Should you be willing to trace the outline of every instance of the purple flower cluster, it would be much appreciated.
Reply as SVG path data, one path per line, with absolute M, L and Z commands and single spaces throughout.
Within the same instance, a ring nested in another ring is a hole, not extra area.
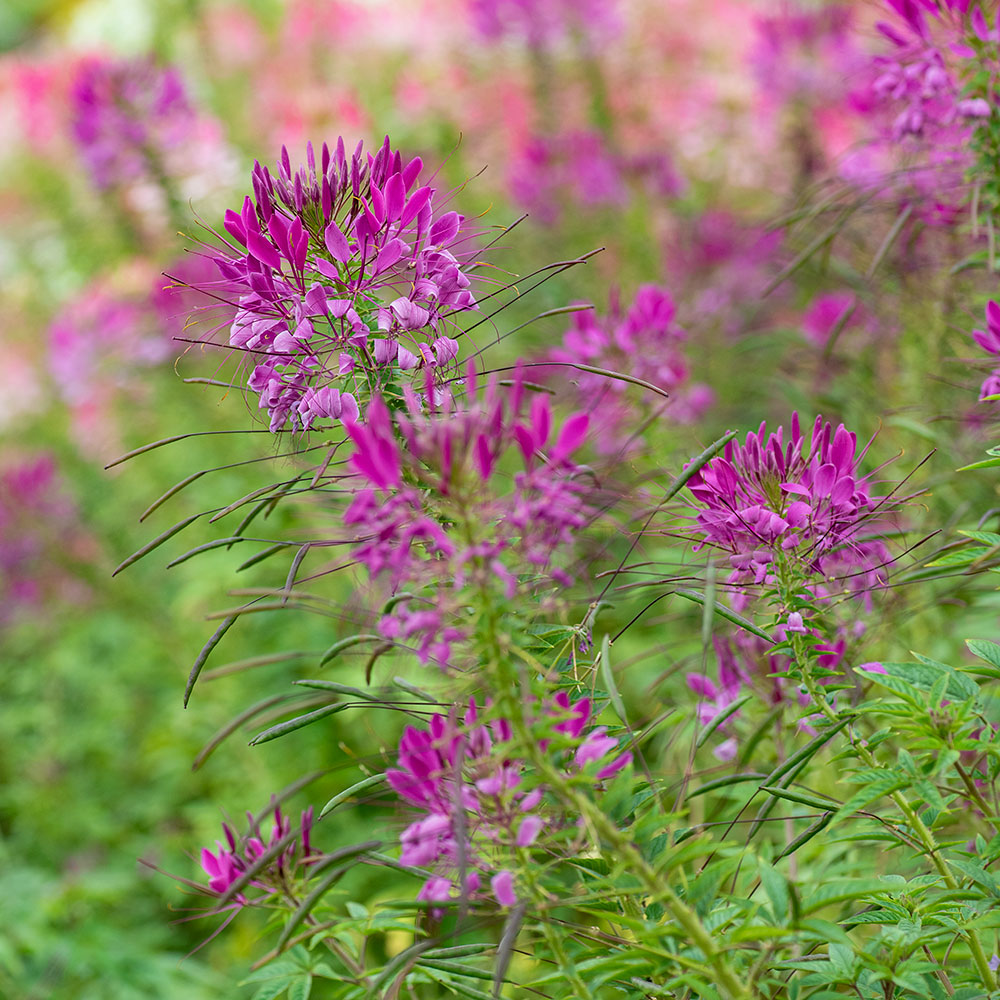
M 693 330 L 700 331 L 709 323 L 716 325 L 727 335 L 735 337 L 744 334 L 750 318 L 759 319 L 762 306 L 780 302 L 784 289 L 780 287 L 764 299 L 763 291 L 780 268 L 783 236 L 781 231 L 746 225 L 728 212 L 714 210 L 698 214 L 670 240 L 666 248 L 666 264 L 669 272 L 678 276 L 678 287 L 686 293 L 685 300 L 679 303 L 685 324 Z
M 570 365 L 583 364 L 640 378 L 669 392 L 673 398 L 665 414 L 680 422 L 692 422 L 699 419 L 715 398 L 709 386 L 690 382 L 690 369 L 683 350 L 688 335 L 677 323 L 674 301 L 665 289 L 655 285 L 642 285 L 628 311 L 623 311 L 617 296 L 613 296 L 608 316 L 600 317 L 590 310 L 575 313 L 571 327 L 565 334 L 561 345 L 548 353 L 552 361 Z M 640 420 L 626 393 L 630 391 L 627 383 L 597 374 L 579 371 L 570 367 L 552 370 L 562 381 L 571 380 L 575 386 L 576 404 L 587 411 L 591 418 L 595 442 L 601 451 L 619 452 Z
M 469 10 L 474 28 L 485 40 L 496 41 L 505 37 L 515 38 L 533 48 L 546 48 L 571 36 L 581 34 L 594 41 L 604 41 L 619 31 L 620 23 L 615 10 L 616 0 L 469 0 Z
M 986 330 L 973 330 L 973 337 L 976 343 L 993 358 L 1000 357 L 1000 304 L 991 300 L 985 309 Z M 980 401 L 985 400 L 993 396 L 1000 395 L 1000 367 L 996 367 L 983 382 L 980 391 Z
M 859 591 L 885 581 L 881 569 L 888 556 L 882 542 L 866 539 L 862 532 L 875 530 L 875 520 L 885 509 L 885 498 L 871 497 L 867 478 L 859 473 L 856 434 L 816 419 L 808 446 L 801 432 L 797 413 L 792 416 L 790 439 L 786 444 L 782 428 L 768 435 L 765 422 L 741 444 L 730 441 L 723 454 L 692 475 L 688 485 L 696 503 L 696 532 L 705 543 L 731 554 L 732 584 L 774 583 L 774 560 L 784 557 L 794 560 L 804 572 L 820 578 L 815 585 L 828 587 L 834 574 L 845 579 L 849 589 Z
M 208 887 L 211 892 L 221 896 L 253 866 L 261 857 L 290 836 L 292 829 L 290 819 L 281 813 L 280 807 L 275 805 L 270 840 L 265 844 L 252 815 L 248 813 L 249 833 L 240 839 L 228 824 L 222 824 L 226 843 L 216 842 L 216 853 L 204 847 L 201 852 L 201 866 L 209 878 Z M 314 860 L 310 839 L 314 811 L 309 807 L 302 813 L 298 837 L 290 839 L 286 847 L 275 856 L 247 885 L 262 890 L 266 896 L 287 888 L 300 866 L 309 866 Z M 234 897 L 234 906 L 241 907 L 254 901 L 241 892 Z
M 536 396 L 527 415 L 522 413 L 523 391 L 519 375 L 506 391 L 494 380 L 479 388 L 471 369 L 462 403 L 447 394 L 435 402 L 431 386 L 425 401 L 405 386 L 405 408 L 392 417 L 380 398 L 373 399 L 364 424 L 346 424 L 356 448 L 350 466 L 363 481 L 343 519 L 358 539 L 352 553 L 372 578 L 383 577 L 393 593 L 404 589 L 415 595 L 397 603 L 378 625 L 383 637 L 400 644 L 413 643 L 420 661 L 448 664 L 452 643 L 465 634 L 455 622 L 464 606 L 463 587 L 497 588 L 510 598 L 520 585 L 531 587 L 548 580 L 566 586 L 572 580 L 555 559 L 560 550 L 572 548 L 576 532 L 587 524 L 590 510 L 578 469 L 568 456 L 582 444 L 589 421 L 577 413 L 555 434 L 546 395 Z M 519 463 L 512 481 L 498 466 Z
M 797 103 L 808 107 L 828 107 L 846 98 L 853 73 L 858 69 L 863 57 L 855 44 L 855 28 L 852 8 L 844 4 L 810 5 L 784 0 L 777 12 L 759 17 L 756 22 L 757 37 L 749 58 L 766 106 L 781 108 Z
M 82 549 L 83 538 L 74 505 L 64 490 L 53 455 L 43 453 L 30 458 L 7 458 L 0 467 L 0 626 L 11 621 L 19 610 L 61 597 L 73 597 L 75 581 L 59 563 L 76 548 Z
M 148 58 L 113 60 L 95 57 L 82 62 L 71 87 L 71 108 L 73 136 L 95 186 L 106 189 L 145 179 L 160 181 L 156 174 L 164 169 L 164 158 L 168 151 L 183 146 L 189 139 L 196 117 L 177 70 L 159 66 Z
M 980 10 L 969 20 L 968 4 L 947 2 L 940 6 L 923 0 L 887 0 L 895 16 L 891 23 L 880 22 L 877 27 L 893 48 L 888 54 L 875 55 L 870 70 L 871 80 L 866 92 L 858 92 L 857 108 L 871 120 L 877 134 L 871 146 L 846 160 L 846 175 L 863 186 L 882 190 L 920 208 L 925 221 L 952 222 L 968 191 L 964 176 L 973 161 L 970 143 L 977 124 L 995 113 L 990 101 L 981 96 L 965 95 L 961 78 L 962 60 L 976 53 L 968 44 L 969 40 L 992 41 L 995 33 L 988 31 Z
M 801 709 L 808 708 L 810 702 L 807 694 L 780 675 L 789 671 L 792 662 L 787 655 L 771 652 L 771 647 L 765 640 L 743 631 L 729 637 L 713 637 L 718 666 L 717 681 L 702 672 L 686 674 L 687 687 L 699 697 L 696 713 L 700 725 L 708 725 L 745 693 L 753 692 L 772 707 L 784 704 Z M 837 671 L 843 667 L 847 653 L 847 629 L 840 629 L 835 641 L 824 641 L 816 629 L 804 625 L 800 613 L 791 613 L 786 622 L 774 629 L 775 638 L 782 640 L 792 631 L 810 635 L 817 653 L 817 664 L 822 670 Z M 721 761 L 733 760 L 739 748 L 733 730 L 733 724 L 739 715 L 739 711 L 731 713 L 718 729 L 725 738 L 714 750 L 714 755 Z M 799 720 L 798 729 L 811 729 L 807 716 Z M 864 631 L 855 624 L 854 631 L 859 633 Z
M 555 223 L 566 208 L 623 207 L 628 201 L 628 181 L 633 178 L 642 183 L 656 198 L 674 198 L 683 192 L 683 182 L 666 153 L 659 151 L 630 156 L 612 150 L 603 135 L 596 130 L 575 129 L 530 136 L 512 160 L 509 168 L 507 182 L 512 199 L 543 223 Z
M 340 139 L 332 152 L 324 143 L 318 161 L 311 144 L 307 148 L 307 165 L 294 170 L 284 147 L 274 174 L 257 162 L 252 175 L 254 198 L 247 197 L 240 212 L 227 211 L 225 249 L 211 253 L 222 275 L 240 296 L 229 345 L 259 360 L 247 380 L 276 431 L 288 425 L 309 429 L 318 419 L 358 420 L 360 395 L 368 396 L 408 372 L 441 378 L 458 353 L 458 342 L 447 334 L 453 315 L 477 308 L 469 273 L 473 250 L 458 249 L 471 238 L 463 228 L 464 217 L 452 210 L 434 218 L 434 188 L 417 184 L 423 161 L 416 157 L 406 163 L 387 138 L 374 155 L 364 153 L 361 143 L 349 158 Z
M 460 721 L 454 709 L 448 716 L 433 715 L 427 730 L 407 727 L 400 741 L 398 767 L 387 772 L 388 782 L 402 800 L 424 813 L 401 833 L 402 863 L 435 870 L 419 892 L 418 899 L 444 902 L 456 892 L 470 896 L 479 893 L 483 876 L 491 874 L 492 897 L 501 905 L 512 906 L 517 900 L 511 871 L 499 866 L 515 848 L 528 848 L 553 821 L 540 810 L 545 790 L 536 786 L 527 791 L 522 782 L 525 764 L 506 755 L 504 745 L 513 739 L 509 721 L 499 719 L 483 724 L 473 700 Z M 618 741 L 606 735 L 606 726 L 590 727 L 593 706 L 587 697 L 571 703 L 566 692 L 558 692 L 541 716 L 551 734 L 539 742 L 544 752 L 556 741 L 563 768 L 570 774 L 591 767 L 595 781 L 610 778 L 631 762 L 631 752 L 618 752 Z

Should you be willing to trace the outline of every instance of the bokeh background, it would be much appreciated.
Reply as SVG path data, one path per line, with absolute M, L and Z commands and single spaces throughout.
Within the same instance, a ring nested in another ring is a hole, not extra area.
M 349 726 L 301 734 L 293 759 L 284 741 L 255 748 L 234 737 L 192 771 L 200 751 L 227 721 L 295 675 L 296 661 L 268 661 L 279 650 L 299 650 L 306 661 L 337 638 L 343 623 L 306 615 L 251 616 L 227 635 L 189 708 L 180 703 L 189 667 L 215 625 L 206 617 L 229 606 L 240 555 L 221 548 L 167 570 L 165 564 L 210 535 L 167 544 L 113 578 L 117 563 L 197 510 L 223 506 L 260 485 L 258 456 L 280 474 L 288 465 L 253 436 L 194 436 L 105 470 L 115 456 L 170 435 L 261 426 L 240 393 L 184 378 L 226 379 L 227 357 L 192 343 L 223 322 L 183 288 L 205 265 L 191 249 L 247 193 L 253 160 L 274 163 L 284 143 L 299 161 L 308 141 L 382 141 L 423 158 L 456 208 L 497 230 L 528 214 L 491 258 L 504 273 L 525 274 L 546 263 L 602 251 L 510 305 L 499 330 L 576 300 L 593 301 L 599 314 L 626 307 L 644 282 L 668 289 L 686 336 L 673 360 L 671 409 L 660 415 L 659 452 L 631 456 L 636 469 L 674 469 L 726 429 L 785 419 L 794 407 L 848 420 L 865 437 L 881 426 L 877 455 L 907 454 L 907 470 L 937 446 L 919 481 L 943 484 L 927 504 L 942 525 L 980 516 L 995 496 L 985 480 L 954 491 L 945 474 L 980 451 L 985 433 L 968 359 L 977 277 L 927 266 L 966 245 L 947 228 L 898 244 L 876 272 L 871 259 L 898 218 L 899 201 L 850 191 L 850 181 L 869 168 L 871 117 L 864 105 L 878 5 L 740 0 L 505 0 L 246 0 L 8 0 L 0 6 L 0 931 L 0 996 L 22 998 L 197 998 L 252 994 L 235 986 L 258 953 L 262 918 L 241 920 L 189 958 L 220 922 L 193 918 L 206 905 L 161 871 L 198 880 L 197 850 L 217 837 L 221 820 L 259 809 L 303 775 L 303 760 L 320 774 L 288 799 L 290 810 L 324 801 L 391 743 L 391 733 Z M 656 650 L 675 649 L 672 665 L 648 661 L 626 686 L 634 699 L 677 676 L 697 620 L 676 610 L 657 620 Z M 947 638 L 949 607 L 992 622 L 996 604 L 984 586 L 974 599 L 950 582 L 919 625 L 925 653 Z M 570 321 L 556 315 L 494 348 L 496 363 L 557 348 Z M 332 843 L 364 839 L 369 821 L 364 807 L 338 817 Z M 176 482 L 218 466 L 148 515 L 140 514 Z M 927 313 L 928 274 L 952 312 Z M 266 567 L 250 567 L 237 586 L 271 585 Z

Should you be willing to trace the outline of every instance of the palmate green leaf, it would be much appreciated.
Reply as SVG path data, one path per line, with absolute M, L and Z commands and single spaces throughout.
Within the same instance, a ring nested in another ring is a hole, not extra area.
M 926 564 L 929 567 L 952 567 L 970 564 L 975 561 L 994 551 L 994 547 L 974 547 L 970 548 L 963 548 L 945 555 Z
M 987 893 L 996 898 L 1000 898 L 1000 892 L 995 876 L 970 860 L 948 858 L 949 865 L 987 891 Z
M 947 665 L 929 661 L 923 662 L 881 662 L 886 674 L 865 670 L 865 677 L 877 684 L 915 701 L 919 705 L 923 700 L 916 692 L 928 694 L 943 674 L 948 677 L 946 692 L 951 701 L 964 701 L 979 696 L 979 688 L 975 680 Z
M 273 1000 L 281 994 L 285 992 L 289 985 L 289 979 L 282 977 L 279 981 L 275 982 L 267 983 L 253 994 L 252 1000 Z
M 882 881 L 872 878 L 857 878 L 851 879 L 832 880 L 819 885 L 814 892 L 801 902 L 803 915 L 813 913 L 829 905 L 855 900 L 860 901 L 873 894 L 885 892 L 886 886 Z

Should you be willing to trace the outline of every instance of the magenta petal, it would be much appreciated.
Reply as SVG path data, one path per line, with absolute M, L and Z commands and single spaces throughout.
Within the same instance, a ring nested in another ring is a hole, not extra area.
M 511 872 L 505 870 L 500 872 L 491 878 L 491 886 L 494 895 L 498 903 L 502 906 L 515 906 L 517 899 L 513 887 L 513 878 Z
M 324 236 L 326 246 L 332 257 L 340 263 L 347 263 L 352 257 L 347 239 L 335 222 L 331 222 L 325 231 Z

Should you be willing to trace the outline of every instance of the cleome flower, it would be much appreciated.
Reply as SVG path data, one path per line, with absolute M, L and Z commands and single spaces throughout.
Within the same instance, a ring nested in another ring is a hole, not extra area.
M 307 165 L 294 170 L 285 148 L 274 173 L 256 162 L 252 176 L 254 198 L 246 197 L 240 211 L 226 211 L 224 248 L 208 251 L 226 282 L 237 288 L 238 306 L 228 343 L 254 360 L 248 383 L 276 431 L 287 426 L 307 429 L 320 420 L 359 421 L 359 397 L 390 389 L 398 379 L 432 373 L 439 383 L 460 349 L 448 332 L 453 315 L 478 308 L 472 285 L 470 251 L 459 249 L 470 236 L 463 228 L 464 217 L 453 211 L 434 217 L 434 188 L 417 183 L 423 164 L 418 156 L 406 162 L 386 139 L 374 155 L 364 153 L 361 143 L 348 158 L 341 138 L 332 152 L 324 143 L 318 159 L 311 144 L 307 146 Z
M 314 812 L 310 806 L 302 814 L 297 838 L 290 838 L 292 829 L 290 819 L 282 814 L 279 806 L 275 805 L 273 813 L 274 819 L 269 841 L 265 844 L 252 814 L 248 813 L 249 833 L 240 839 L 228 824 L 222 824 L 226 844 L 216 841 L 216 852 L 204 847 L 201 852 L 201 865 L 209 879 L 208 888 L 212 893 L 222 896 L 268 852 L 287 839 L 287 846 L 273 857 L 249 882 L 248 886 L 264 891 L 260 898 L 282 891 L 295 876 L 297 868 L 311 864 L 313 860 L 310 838 Z M 234 898 L 234 906 L 241 907 L 257 901 L 240 892 Z
M 828 590 L 831 575 L 848 580 L 848 588 L 860 592 L 885 582 L 880 569 L 889 557 L 882 542 L 864 537 L 885 508 L 886 498 L 871 496 L 868 479 L 858 471 L 857 437 L 842 425 L 835 429 L 817 416 L 808 445 L 801 432 L 798 414 L 792 415 L 790 439 L 785 443 L 783 427 L 768 435 L 765 422 L 741 444 L 731 440 L 723 453 L 693 475 L 687 483 L 696 503 L 695 532 L 701 542 L 730 553 L 731 584 L 765 584 L 774 582 L 773 564 L 782 554 L 795 561 L 812 578 L 816 597 Z
M 433 716 L 427 729 L 407 727 L 400 741 L 398 767 L 387 771 L 388 782 L 404 802 L 424 813 L 401 832 L 401 863 L 434 870 L 419 892 L 419 899 L 443 902 L 458 893 L 479 895 L 488 876 L 493 897 L 500 905 L 511 906 L 517 901 L 512 872 L 504 866 L 514 849 L 530 847 L 555 820 L 543 808 L 544 788 L 523 786 L 526 764 L 508 757 L 503 746 L 512 740 L 511 725 L 504 718 L 482 723 L 476 701 L 471 699 L 461 721 L 457 712 Z M 563 690 L 554 696 L 541 715 L 547 723 L 552 736 L 539 742 L 544 751 L 558 738 L 569 747 L 560 750 L 562 765 L 569 774 L 591 767 L 596 781 L 613 777 L 631 761 L 630 751 L 619 753 L 617 740 L 606 735 L 606 726 L 590 727 L 592 707 L 588 697 L 572 702 Z
M 712 403 L 713 395 L 710 387 L 690 382 L 690 367 L 684 352 L 687 335 L 677 322 L 674 300 L 666 290 L 656 285 L 641 285 L 630 308 L 623 310 L 617 296 L 613 296 L 609 315 L 600 317 L 589 311 L 575 313 L 572 327 L 565 333 L 562 344 L 548 353 L 551 361 L 566 364 L 580 363 L 638 377 L 667 391 L 672 397 L 666 411 L 667 417 L 683 423 L 696 421 Z M 603 375 L 553 367 L 552 377 L 572 378 L 578 405 L 591 415 L 596 446 L 603 452 L 618 452 L 629 440 L 635 427 L 645 415 L 629 404 L 628 384 Z
M 563 562 L 591 516 L 588 481 L 570 456 L 584 441 L 589 421 L 585 415 L 573 414 L 556 434 L 547 396 L 538 395 L 525 415 L 523 387 L 519 375 L 509 387 L 500 387 L 495 379 L 480 388 L 471 369 L 465 395 L 460 400 L 448 394 L 435 404 L 432 383 L 423 402 L 409 386 L 404 391 L 405 407 L 393 415 L 378 396 L 370 404 L 364 423 L 347 422 L 347 430 L 356 448 L 348 463 L 361 483 L 343 520 L 357 538 L 352 554 L 372 579 L 381 578 L 393 594 L 404 594 L 380 620 L 379 632 L 399 645 L 411 644 L 420 660 L 448 665 L 452 644 L 464 636 L 471 590 L 495 595 L 490 602 L 573 582 Z

